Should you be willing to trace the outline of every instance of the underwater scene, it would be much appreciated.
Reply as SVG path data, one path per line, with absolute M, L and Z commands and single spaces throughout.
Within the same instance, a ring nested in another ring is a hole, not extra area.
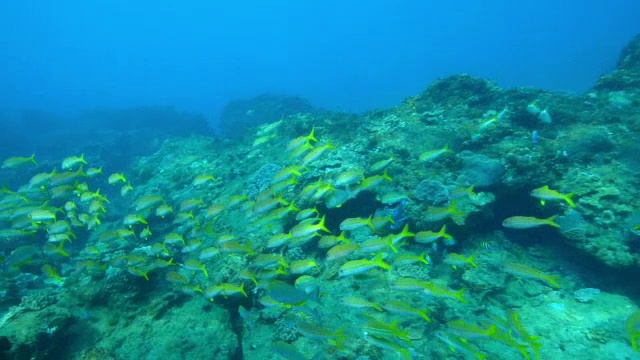
M 588 92 L 571 94 L 524 87 L 502 88 L 491 81 L 467 75 L 445 76 L 393 107 L 356 114 L 316 108 L 299 98 L 267 95 L 229 103 L 220 119 L 227 136 L 211 135 L 206 119 L 167 108 L 141 108 L 119 111 L 101 110 L 85 113 L 74 132 L 57 131 L 55 124 L 36 113 L 11 125 L 4 117 L 0 202 L 0 359 L 290 359 L 386 359 L 640 359 L 640 34 L 622 49 L 616 69 L 601 76 Z M 40 150 L 27 153 L 22 132 L 32 131 Z

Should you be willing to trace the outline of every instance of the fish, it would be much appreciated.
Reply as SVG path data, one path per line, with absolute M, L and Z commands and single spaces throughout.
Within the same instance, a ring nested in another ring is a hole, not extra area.
M 359 217 L 355 218 L 348 218 L 344 220 L 340 223 L 340 230 L 345 231 L 351 231 L 367 226 L 373 230 L 374 228 L 372 221 L 372 214 L 367 218 L 363 218 Z
M 277 134 L 276 133 L 272 133 L 274 134 L 261 136 L 255 139 L 252 146 L 254 147 L 259 146 L 269 141 L 277 136 Z
M 355 308 L 368 308 L 373 309 L 379 311 L 383 311 L 383 309 L 378 305 L 365 299 L 359 297 L 353 296 L 346 296 L 341 299 L 341 303 L 348 307 Z
M 290 264 L 290 270 L 291 274 L 303 274 L 314 268 L 319 269 L 319 268 L 315 260 L 311 259 L 303 259 L 305 260 L 300 260 L 292 261 Z
M 446 233 L 446 225 L 442 225 L 441 229 L 437 232 L 429 231 L 421 231 L 415 234 L 415 241 L 418 243 L 422 243 L 427 244 L 432 243 L 436 241 L 441 238 L 448 239 L 452 239 L 453 237 Z
M 323 216 L 318 224 L 310 224 L 300 223 L 291 228 L 290 232 L 293 238 L 303 238 L 307 236 L 315 233 L 319 231 L 323 231 L 328 233 L 332 233 L 325 225 L 325 216 Z
M 435 222 L 440 221 L 452 216 L 458 217 L 462 217 L 465 215 L 457 210 L 457 199 L 450 202 L 449 207 L 429 207 L 425 212 L 424 216 L 425 220 L 431 222 Z
M 110 185 L 114 185 L 120 182 L 124 183 L 128 183 L 127 182 L 126 178 L 123 173 L 113 173 L 115 174 L 111 174 L 108 178 L 108 184 Z
M 381 171 L 386 169 L 386 168 L 390 163 L 394 161 L 394 160 L 393 156 L 389 158 L 385 159 L 377 162 L 371 165 L 368 170 L 369 173 L 377 173 Z
M 352 254 L 356 251 L 359 250 L 359 246 L 355 244 L 339 244 L 334 246 L 327 252 L 326 257 L 326 261 L 333 261 L 341 259 L 347 257 Z
M 197 270 L 202 271 L 204 275 L 208 278 L 208 273 L 204 264 L 203 264 L 199 261 L 195 259 L 189 259 L 184 262 L 183 267 L 188 270 L 197 271 Z
M 423 153 L 419 156 L 419 161 L 433 161 L 440 157 L 446 153 L 449 152 L 453 152 L 449 148 L 447 143 L 443 148 L 435 150 L 427 151 Z
M 306 302 L 310 300 L 315 300 L 317 295 L 310 295 L 303 291 L 287 283 L 278 280 L 274 280 L 267 285 L 266 290 L 271 298 L 281 303 L 290 305 L 301 306 Z
M 479 360 L 483 360 L 487 359 L 487 354 L 480 351 L 476 346 L 471 343 L 464 340 L 457 336 L 447 332 L 439 330 L 435 332 L 435 336 L 446 344 L 451 348 L 464 354 L 466 354 L 476 358 Z
M 416 255 L 412 253 L 408 253 L 399 255 L 393 260 L 393 266 L 401 266 L 408 265 L 420 262 L 426 265 L 430 264 L 430 257 L 423 252 L 422 254 Z
M 467 300 L 464 298 L 464 294 L 466 291 L 466 289 L 455 290 L 432 282 L 422 282 L 423 288 L 425 293 L 438 297 L 445 297 L 455 299 L 462 303 L 466 304 Z
M 315 128 L 312 128 L 312 129 L 309 135 L 305 136 L 301 136 L 294 139 L 289 142 L 286 149 L 288 152 L 292 152 L 298 149 L 304 145 L 308 145 L 311 141 L 316 142 L 318 141 L 315 137 Z
M 94 177 L 98 175 L 102 175 L 103 174 L 103 170 L 101 166 L 100 168 L 91 168 L 87 169 L 86 173 L 88 177 Z
M 324 145 L 323 146 L 317 147 L 312 150 L 302 158 L 301 164 L 304 168 L 305 167 L 314 161 L 322 155 L 326 151 L 331 149 L 335 149 L 337 147 L 328 142 Z
M 336 176 L 334 182 L 333 180 L 333 185 L 337 187 L 347 187 L 358 183 L 364 178 L 364 174 L 361 168 L 356 170 L 351 170 L 345 171 L 341 173 Z
M 272 123 L 265 124 L 261 126 L 260 127 L 257 133 L 257 135 L 262 136 L 267 135 L 271 133 L 281 126 L 285 119 L 281 119 L 277 121 Z
M 357 192 L 367 190 L 372 188 L 384 181 L 392 182 L 392 178 L 388 175 L 386 167 L 382 175 L 374 175 L 364 178 L 356 189 Z
M 417 309 L 406 303 L 402 301 L 396 300 L 389 300 L 384 302 L 383 307 L 386 310 L 392 313 L 401 314 L 417 315 L 426 321 L 431 323 L 431 320 L 428 315 L 428 310 L 421 310 Z
M 545 186 L 532 190 L 531 195 L 532 196 L 541 200 L 541 204 L 544 205 L 545 201 L 549 201 L 560 200 L 565 201 L 568 205 L 572 207 L 577 207 L 572 199 L 572 197 L 576 194 L 574 193 L 563 194 L 555 190 L 549 189 L 549 185 L 545 185 Z
M 522 264 L 516 263 L 505 263 L 503 266 L 504 271 L 510 274 L 520 277 L 540 280 L 555 288 L 560 288 L 558 281 L 561 277 L 558 275 L 552 275 L 546 274 L 536 269 Z
M 244 289 L 244 284 L 237 285 L 233 284 L 223 283 L 218 285 L 212 286 L 204 290 L 204 296 L 209 299 L 213 298 L 219 295 L 225 297 L 232 296 L 237 294 L 241 294 L 248 297 Z
M 62 169 L 65 170 L 69 170 L 79 165 L 83 164 L 87 164 L 86 160 L 84 158 L 84 154 L 81 154 L 81 157 L 73 156 L 65 158 L 62 162 Z
M 55 169 L 50 173 L 45 173 L 47 172 L 37 174 L 32 177 L 28 183 L 28 186 L 34 188 L 43 186 L 48 183 L 49 183 L 53 176 L 57 175 L 57 170 Z
M 210 182 L 214 182 L 216 179 L 214 176 L 206 174 L 202 174 L 197 176 L 196 177 L 193 181 L 193 185 L 196 186 L 201 186 Z
M 174 245 L 181 242 L 184 246 L 185 245 L 185 241 L 183 237 L 179 234 L 175 233 L 170 233 L 164 236 L 164 244 L 167 244 Z
M 446 265 L 447 264 L 455 266 L 461 266 L 470 265 L 475 268 L 479 267 L 478 266 L 474 261 L 475 254 L 470 255 L 472 256 L 466 257 L 463 255 L 455 253 L 451 253 L 447 254 L 443 261 Z
M 555 215 L 545 219 L 541 219 L 533 217 L 523 216 L 515 216 L 507 218 L 503 221 L 502 226 L 507 228 L 520 229 L 527 229 L 547 225 L 555 227 L 560 229 L 560 225 L 553 221 L 556 217 Z
M 389 193 L 382 196 L 377 197 L 377 200 L 384 204 L 389 205 L 394 205 L 408 199 L 408 197 L 406 194 L 393 192 Z
M 375 258 L 371 260 L 365 259 L 355 260 L 349 261 L 340 267 L 339 272 L 339 277 L 343 277 L 362 274 L 374 268 L 378 267 L 387 270 L 391 270 L 391 266 L 384 262 L 382 258 L 382 254 L 378 252 L 378 254 Z
M 133 225 L 140 224 L 148 224 L 148 223 L 142 216 L 135 214 L 130 214 L 124 217 L 123 223 L 125 226 L 132 227 Z
M 166 204 L 162 204 L 156 208 L 155 215 L 162 218 L 172 213 L 173 213 L 173 208 L 170 206 Z M 149 207 L 153 207 L 155 203 L 156 204 L 162 201 L 162 197 L 156 197 L 152 198 L 147 198 L 148 203 L 144 202 L 142 202 L 142 206 L 146 208 Z M 136 206 L 136 209 L 138 209 L 138 206 Z
M 133 192 L 133 187 L 128 183 L 122 187 L 120 191 L 120 195 L 123 197 L 127 196 L 132 190 Z
M 35 154 L 33 154 L 29 157 L 25 157 L 19 156 L 15 157 L 11 157 L 5 160 L 4 161 L 2 167 L 4 169 L 16 169 L 16 168 L 31 164 L 33 165 L 37 165 L 37 163 L 35 159 Z
M 271 181 L 272 185 L 292 178 L 297 177 L 302 175 L 301 170 L 305 167 L 298 165 L 293 165 L 284 168 L 278 171 L 273 177 Z

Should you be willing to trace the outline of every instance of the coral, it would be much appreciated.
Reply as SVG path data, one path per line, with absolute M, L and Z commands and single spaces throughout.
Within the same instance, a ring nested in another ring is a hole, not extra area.
M 449 190 L 445 185 L 438 181 L 430 179 L 426 179 L 421 181 L 416 187 L 414 191 L 414 196 L 423 203 L 427 205 L 434 206 L 440 206 L 448 203 L 449 199 Z
M 458 177 L 457 182 L 463 184 L 474 185 L 478 187 L 488 187 L 500 182 L 501 178 L 505 171 L 504 167 L 501 161 L 484 155 L 475 153 L 468 151 L 463 151 L 456 156 L 461 159 L 463 167 Z
M 579 302 L 586 303 L 594 301 L 595 297 L 602 292 L 598 289 L 594 288 L 584 288 L 574 291 L 574 298 Z
M 258 194 L 265 190 L 271 185 L 271 181 L 276 173 L 282 168 L 274 164 L 269 163 L 264 165 L 257 171 L 247 179 L 246 184 L 246 194 L 250 199 L 255 199 Z

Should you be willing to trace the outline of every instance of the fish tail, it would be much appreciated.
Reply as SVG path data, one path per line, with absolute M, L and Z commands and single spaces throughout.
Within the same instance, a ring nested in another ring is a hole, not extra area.
M 391 266 L 384 262 L 382 256 L 382 252 L 379 252 L 373 260 L 372 260 L 375 265 L 383 269 L 387 270 L 391 270 Z
M 462 303 L 468 303 L 466 299 L 465 300 L 464 295 L 466 291 L 464 288 L 460 290 L 455 292 L 454 297 L 459 301 Z
M 544 220 L 545 223 L 551 226 L 558 228 L 562 227 L 554 221 L 557 216 L 558 215 L 554 215 Z
M 383 175 L 383 178 L 389 181 L 390 182 L 392 182 L 392 178 L 388 175 L 387 170 L 385 167 L 382 177 Z
M 468 259 L 469 264 L 473 266 L 475 268 L 476 268 L 479 266 L 474 262 L 476 254 L 475 253 L 471 255 Z
M 37 165 L 35 158 L 35 153 L 34 153 L 27 159 L 30 163 L 31 162 L 35 165 Z
M 318 225 L 317 226 L 318 230 L 320 230 L 324 231 L 328 233 L 332 233 L 331 232 L 325 225 L 326 215 L 322 217 Z
M 312 129 L 310 133 L 307 137 L 307 142 L 312 141 L 316 142 L 318 141 L 315 137 L 315 127 L 312 127 Z
M 560 278 L 560 276 L 558 275 L 549 275 L 545 277 L 544 276 L 544 280 L 550 285 L 555 288 L 561 288 L 561 287 L 558 282 L 558 281 Z
M 577 207 L 572 199 L 572 197 L 576 194 L 574 193 L 568 193 L 570 194 L 566 194 L 563 198 L 571 207 Z

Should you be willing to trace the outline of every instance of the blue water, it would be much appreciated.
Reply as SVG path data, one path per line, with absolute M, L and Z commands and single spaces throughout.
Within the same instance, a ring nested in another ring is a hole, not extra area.
M 313 5 L 298 1 L 242 2 L 201 1 L 114 1 L 94 3 L 70 0 L 61 2 L 3 1 L 0 6 L 0 108 L 44 110 L 66 115 L 94 107 L 124 107 L 146 105 L 171 105 L 181 110 L 202 113 L 214 122 L 225 103 L 231 99 L 271 92 L 300 96 L 319 106 L 348 111 L 360 111 L 389 106 L 424 89 L 434 79 L 454 74 L 466 73 L 493 80 L 503 87 L 526 86 L 573 92 L 585 91 L 601 74 L 615 67 L 619 50 L 638 30 L 637 20 L 640 4 L 633 0 L 591 1 L 538 1 L 525 3 L 500 0 L 431 2 L 417 1 L 326 1 Z

